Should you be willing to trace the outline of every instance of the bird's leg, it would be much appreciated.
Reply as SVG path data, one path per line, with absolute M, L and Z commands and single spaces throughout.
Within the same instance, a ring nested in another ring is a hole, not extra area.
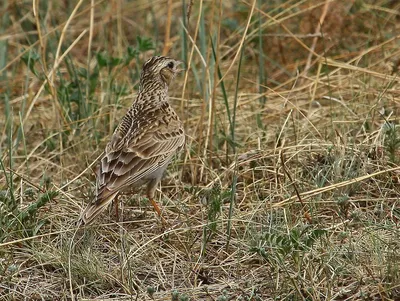
M 156 187 L 159 181 L 157 180 L 153 180 L 148 184 L 147 191 L 147 196 L 155 210 L 159 216 L 164 226 L 168 224 L 162 215 L 160 207 L 154 199 L 154 195 L 155 193 Z
M 150 199 L 150 201 L 153 206 L 155 210 L 159 216 L 164 226 L 167 225 L 167 222 L 162 215 L 161 212 L 160 208 L 157 203 L 154 199 Z
M 150 199 L 150 201 L 153 206 L 155 210 L 158 214 L 161 218 L 162 213 L 161 215 L 161 211 L 157 203 L 154 199 Z

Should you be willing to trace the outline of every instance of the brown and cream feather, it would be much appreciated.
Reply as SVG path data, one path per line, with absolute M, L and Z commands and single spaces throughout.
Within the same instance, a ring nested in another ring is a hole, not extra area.
M 116 129 L 106 147 L 104 155 L 101 160 L 97 177 L 95 198 L 86 208 L 81 215 L 81 219 L 84 224 L 90 224 L 112 201 L 118 194 L 133 192 L 142 185 L 147 184 L 147 196 L 153 200 L 156 187 L 173 156 L 182 148 L 185 142 L 185 137 L 182 123 L 168 101 L 168 87 L 172 80 L 179 71 L 178 66 L 180 62 L 166 57 L 153 57 L 143 65 L 140 81 L 139 91 L 136 99 Z

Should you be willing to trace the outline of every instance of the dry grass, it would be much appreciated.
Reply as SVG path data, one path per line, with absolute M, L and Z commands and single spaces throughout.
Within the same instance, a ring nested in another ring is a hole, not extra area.
M 399 4 L 395 1 L 288 1 L 184 1 L 69 1 L 7 1 L 0 8 L 0 77 L 1 107 L 0 130 L 0 300 L 361 300 L 400 300 L 400 242 L 399 238 L 400 200 L 399 59 Z M 93 228 L 77 229 L 75 222 L 92 193 L 96 160 L 103 150 L 109 136 L 128 107 L 136 90 L 141 62 L 154 54 L 164 53 L 187 62 L 187 73 L 176 80 L 171 89 L 172 103 L 186 124 L 187 148 L 168 169 L 158 196 L 171 227 L 164 229 L 142 195 L 124 199 L 120 223 L 116 221 L 113 209 L 105 213 Z M 149 36 L 155 49 L 145 43 Z

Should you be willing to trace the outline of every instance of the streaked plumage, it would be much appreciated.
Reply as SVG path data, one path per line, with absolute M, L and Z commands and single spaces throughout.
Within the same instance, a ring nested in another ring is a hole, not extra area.
M 183 126 L 178 116 L 168 102 L 168 87 L 175 75 L 180 71 L 177 67 L 181 62 L 166 57 L 156 56 L 144 63 L 141 75 L 139 91 L 136 99 L 116 129 L 106 147 L 104 155 L 101 160 L 97 177 L 96 194 L 94 200 L 86 207 L 81 216 L 82 223 L 89 224 L 121 193 L 132 193 L 142 185 L 147 184 L 147 195 L 158 213 L 161 213 L 153 199 L 157 185 L 160 181 L 164 172 L 173 156 L 183 147 L 185 140 Z

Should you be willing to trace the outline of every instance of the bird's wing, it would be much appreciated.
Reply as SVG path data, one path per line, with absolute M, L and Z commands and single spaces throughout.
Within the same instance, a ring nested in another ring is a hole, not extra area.
M 112 193 L 117 190 L 122 190 L 128 185 L 133 185 L 166 164 L 173 155 L 184 145 L 185 138 L 183 129 L 179 119 L 168 124 L 159 124 L 136 136 L 135 139 L 127 139 L 123 147 L 114 152 L 112 148 L 107 148 L 108 151 L 101 161 L 98 183 L 99 190 L 105 189 Z
M 166 122 L 163 118 L 142 123 L 142 126 L 132 125 L 133 127 L 121 135 L 122 131 L 117 129 L 106 148 L 106 152 L 101 161 L 97 179 L 97 191 L 96 196 L 92 203 L 86 208 L 81 218 L 86 223 L 92 221 L 97 215 L 101 213 L 118 193 L 134 185 L 168 163 L 170 159 L 177 151 L 183 147 L 185 141 L 185 137 L 182 124 L 175 115 Z

